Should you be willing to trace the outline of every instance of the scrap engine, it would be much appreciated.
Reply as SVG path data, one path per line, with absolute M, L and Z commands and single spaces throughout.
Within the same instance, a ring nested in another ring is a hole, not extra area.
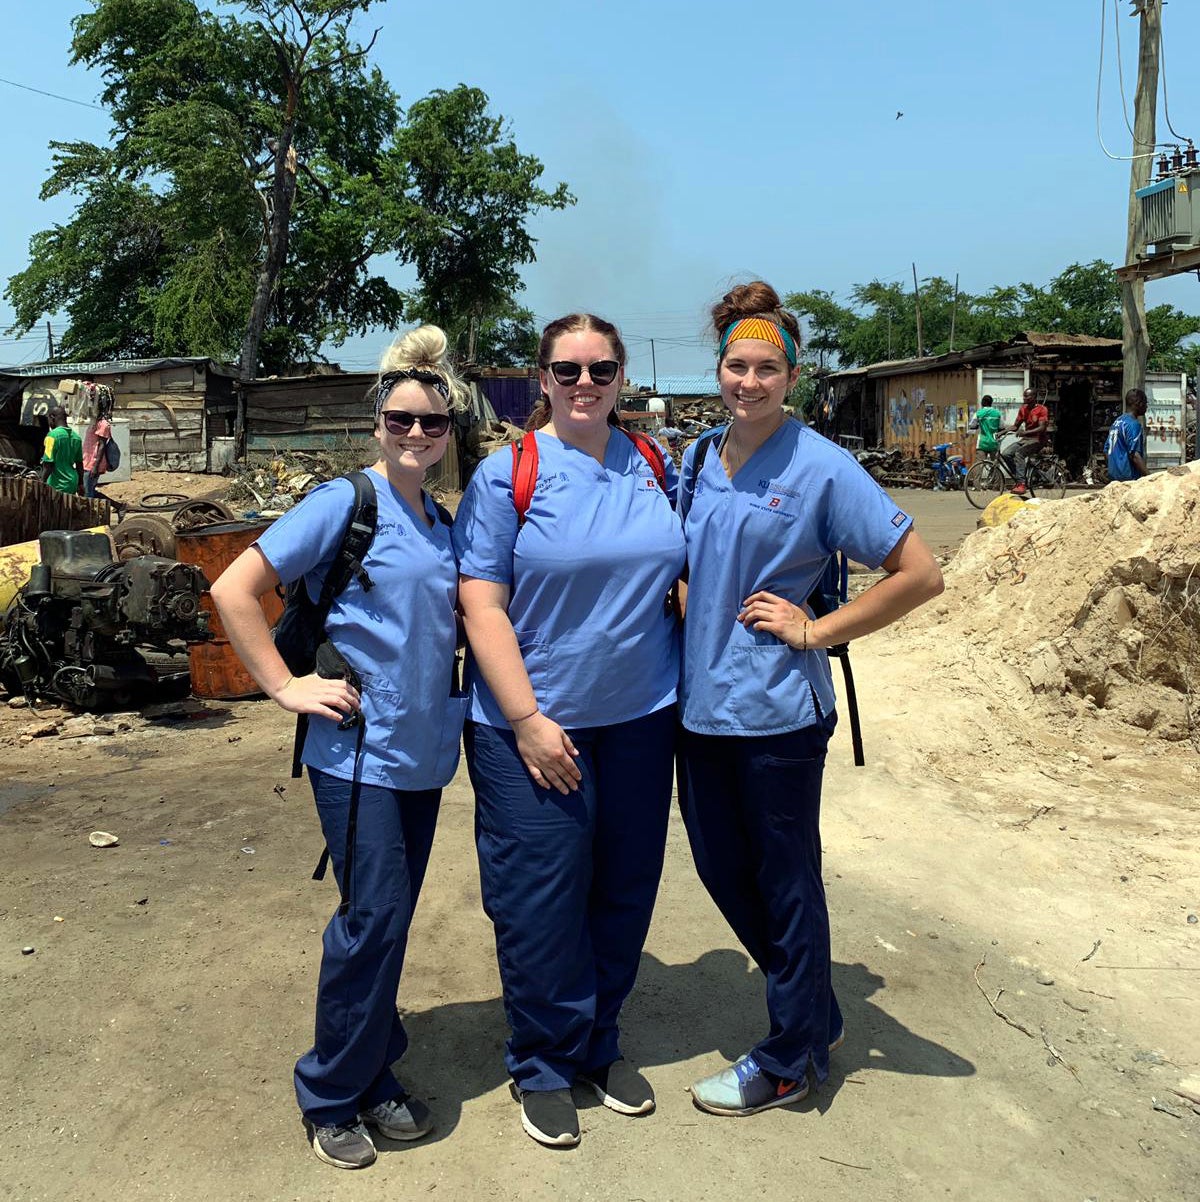
M 125 703 L 139 686 L 161 681 L 164 665 L 175 665 L 175 676 L 184 674 L 180 662 L 189 644 L 211 639 L 207 614 L 200 609 L 201 594 L 210 586 L 200 568 L 151 554 L 122 561 L 114 559 L 109 538 L 103 533 L 50 531 L 39 536 L 41 561 L 32 567 L 28 583 L 17 594 L 4 617 L 0 643 L 0 678 L 11 692 L 54 699 L 82 708 Z

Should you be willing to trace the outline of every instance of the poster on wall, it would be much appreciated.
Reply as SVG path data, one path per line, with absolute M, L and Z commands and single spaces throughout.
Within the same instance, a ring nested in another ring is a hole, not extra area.
M 935 408 L 931 403 L 924 406 L 924 429 L 926 433 L 932 433 L 933 429 Z

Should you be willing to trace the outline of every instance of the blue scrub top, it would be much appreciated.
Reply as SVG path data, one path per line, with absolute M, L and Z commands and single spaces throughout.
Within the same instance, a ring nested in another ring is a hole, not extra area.
M 826 651 L 797 652 L 770 633 L 753 631 L 736 620 L 746 597 L 763 589 L 803 606 L 830 555 L 838 551 L 873 569 L 882 564 L 912 523 L 849 453 L 790 417 L 729 480 L 718 455 L 720 435 L 709 449 L 698 478 L 694 474 L 696 443 L 684 456 L 682 507 L 689 563 L 687 613 L 683 635 L 682 722 L 692 732 L 723 735 L 770 735 L 798 729 L 818 721 L 813 698 L 822 716 L 833 712 L 836 703 Z
M 537 432 L 538 474 L 526 521 L 519 531 L 512 493 L 512 453 L 507 447 L 486 458 L 473 475 L 456 517 L 453 535 L 462 574 L 510 587 L 509 613 L 540 710 L 566 729 L 621 723 L 648 714 L 675 701 L 679 670 L 678 623 L 664 608 L 669 590 L 684 568 L 684 538 L 673 506 L 677 477 L 673 464 L 667 460 L 667 495 L 659 487 L 649 464 L 626 434 L 611 430 L 602 464 L 585 452 L 541 431 Z M 504 715 L 475 665 L 467 660 L 471 719 L 488 726 L 507 727 Z
M 467 699 L 451 696 L 456 635 L 457 570 L 448 527 L 441 523 L 428 496 L 424 504 L 435 525 L 430 530 L 381 474 L 368 470 L 377 494 L 378 516 L 375 537 L 363 563 L 375 587 L 366 592 L 356 576 L 333 602 L 326 625 L 328 635 L 362 679 L 362 711 L 366 720 L 362 781 L 409 792 L 443 787 L 456 770 Z M 286 585 L 303 576 L 311 599 L 318 599 L 326 574 L 335 559 L 353 503 L 353 485 L 343 478 L 321 484 L 259 537 L 256 544 Z M 304 764 L 345 780 L 353 779 L 357 731 L 338 731 L 334 720 L 312 715 L 302 756 Z

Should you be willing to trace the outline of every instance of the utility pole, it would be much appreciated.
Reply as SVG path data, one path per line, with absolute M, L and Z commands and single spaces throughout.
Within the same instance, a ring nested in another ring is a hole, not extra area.
M 919 289 L 915 261 L 912 265 L 916 306 L 917 340 L 917 357 L 924 357 L 924 349 L 923 324 Z
M 956 321 L 956 317 L 959 289 L 959 275 L 957 272 L 956 275 L 949 343 L 949 351 L 953 352 L 954 348 L 954 344 Z
M 53 361 L 55 356 L 54 353 L 54 346 L 52 329 L 50 321 L 48 319 L 46 323 L 47 333 L 48 361 Z
M 652 387 L 654 392 L 657 393 L 657 386 L 656 363 L 654 339 L 649 338 L 652 360 Z
M 1144 249 L 1141 227 L 1140 203 L 1134 193 L 1149 183 L 1155 142 L 1157 97 L 1161 38 L 1161 0 L 1132 0 L 1133 14 L 1139 17 L 1139 48 L 1138 73 L 1134 105 L 1134 129 L 1128 212 L 1126 264 L 1133 264 Z M 1141 279 L 1122 281 L 1123 382 L 1122 395 L 1130 389 L 1143 387 L 1149 348 L 1145 314 L 1145 282 Z

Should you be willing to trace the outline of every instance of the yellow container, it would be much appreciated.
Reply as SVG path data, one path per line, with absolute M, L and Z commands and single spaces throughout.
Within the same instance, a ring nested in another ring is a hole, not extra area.
M 0 548 L 0 614 L 6 611 L 19 590 L 29 582 L 30 568 L 41 560 L 39 540 L 33 540 Z M 91 532 L 108 533 L 107 526 L 90 527 Z

